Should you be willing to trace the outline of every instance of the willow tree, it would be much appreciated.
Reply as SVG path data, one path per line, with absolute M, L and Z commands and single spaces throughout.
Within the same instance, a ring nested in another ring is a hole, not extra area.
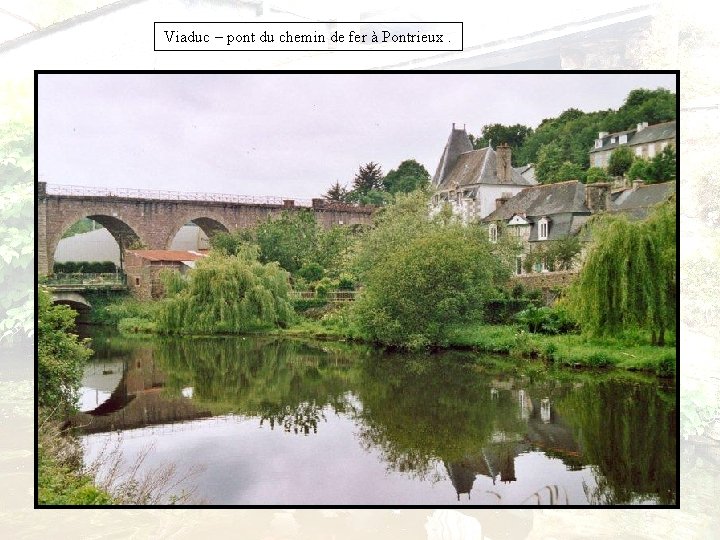
M 676 212 L 673 200 L 658 207 L 645 221 L 630 221 L 624 216 L 602 216 L 595 224 L 593 231 L 593 241 L 577 281 L 570 292 L 571 300 L 582 328 L 588 334 L 597 336 L 618 333 L 632 327 L 646 329 L 651 332 L 653 344 L 665 345 L 665 331 L 674 327 L 676 310 Z
M 289 274 L 276 263 L 263 264 L 257 260 L 257 249 L 246 246 L 235 255 L 229 256 L 216 253 L 198 261 L 195 268 L 188 273 L 187 279 L 182 280 L 175 276 L 165 284 L 169 295 L 160 307 L 158 318 L 158 330 L 163 333 L 178 334 L 208 334 L 241 333 L 253 330 L 288 325 L 293 310 L 288 299 L 289 285 Z

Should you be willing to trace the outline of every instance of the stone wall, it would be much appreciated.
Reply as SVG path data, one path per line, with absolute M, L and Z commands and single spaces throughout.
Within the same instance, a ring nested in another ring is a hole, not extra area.
M 511 278 L 511 285 L 520 284 L 527 290 L 534 289 L 538 289 L 542 291 L 545 304 L 550 305 L 557 297 L 557 289 L 561 290 L 567 288 L 573 281 L 578 274 L 578 271 L 557 271 L 555 272 L 544 272 L 515 275 Z

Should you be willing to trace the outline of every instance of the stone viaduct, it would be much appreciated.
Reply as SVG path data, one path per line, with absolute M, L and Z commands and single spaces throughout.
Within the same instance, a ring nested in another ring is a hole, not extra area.
M 239 229 L 252 227 L 260 221 L 284 211 L 298 211 L 306 207 L 315 213 L 318 223 L 327 228 L 336 225 L 370 225 L 374 206 L 356 206 L 314 198 L 304 207 L 295 200 L 270 197 L 245 197 L 241 196 L 98 188 L 73 188 L 65 186 L 47 186 L 47 182 L 39 182 L 37 193 L 37 239 L 38 245 L 37 262 L 39 275 L 47 275 L 52 271 L 55 250 L 64 232 L 78 220 L 88 217 L 107 228 L 121 248 L 168 249 L 175 235 L 183 225 L 193 221 L 209 236 L 219 231 L 231 232 Z

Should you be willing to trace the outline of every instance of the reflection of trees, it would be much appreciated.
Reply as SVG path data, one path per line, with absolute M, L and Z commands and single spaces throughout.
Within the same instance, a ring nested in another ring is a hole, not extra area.
M 675 499 L 676 463 L 676 440 L 675 403 L 673 395 L 664 393 L 653 384 L 641 384 L 613 379 L 607 379 L 588 383 L 559 402 L 557 406 L 575 430 L 584 450 L 586 462 L 594 464 L 598 473 L 596 489 L 585 488 L 589 502 L 596 504 L 628 504 L 649 496 L 657 499 L 662 504 L 674 504 Z
M 277 339 L 212 338 L 208 339 L 168 339 L 157 343 L 156 354 L 168 376 L 167 387 L 174 392 L 188 386 L 193 386 L 193 399 L 217 414 L 236 413 L 260 417 L 262 425 L 267 421 L 271 428 L 281 426 L 285 431 L 304 434 L 315 433 L 320 422 L 325 420 L 323 409 L 328 406 L 337 412 L 345 411 L 347 404 L 344 395 L 352 375 L 351 362 L 340 353 L 331 353 L 300 342 Z
M 427 476 L 438 461 L 457 462 L 477 452 L 489 439 L 493 432 L 524 433 L 524 423 L 517 416 L 517 404 L 507 391 L 492 399 L 488 380 L 452 354 L 434 358 L 398 356 L 367 361 L 361 373 L 357 393 L 363 405 L 357 416 L 361 420 L 360 436 L 366 448 L 378 448 L 391 468 L 423 477 Z

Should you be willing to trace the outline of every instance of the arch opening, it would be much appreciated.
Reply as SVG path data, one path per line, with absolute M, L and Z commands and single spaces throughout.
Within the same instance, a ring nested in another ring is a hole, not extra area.
M 220 232 L 229 232 L 228 228 L 221 222 L 211 218 L 205 217 L 199 217 L 189 221 L 178 230 L 171 240 L 169 246 L 169 250 L 190 251 L 207 251 L 210 247 L 210 239 L 216 234 Z
M 101 215 L 88 215 L 76 221 L 64 230 L 52 254 L 52 272 L 56 274 L 61 273 L 109 273 L 122 271 L 124 250 L 143 247 L 139 236 L 127 223 L 113 216 Z

